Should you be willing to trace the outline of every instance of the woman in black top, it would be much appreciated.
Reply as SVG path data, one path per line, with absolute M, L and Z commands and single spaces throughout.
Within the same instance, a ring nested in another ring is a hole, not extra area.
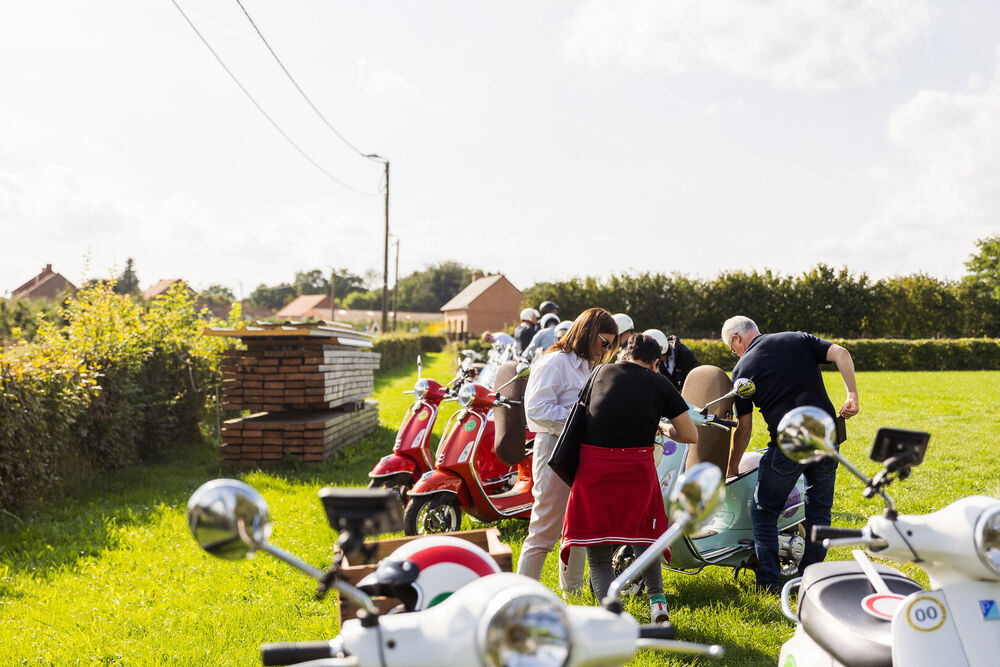
M 653 442 L 662 416 L 671 419 L 666 435 L 677 442 L 697 442 L 697 430 L 687 411 L 687 405 L 670 381 L 654 371 L 660 356 L 660 346 L 652 337 L 640 334 L 629 338 L 623 362 L 601 366 L 594 378 L 579 464 L 570 495 L 563 531 L 562 552 L 572 546 L 587 546 L 591 585 L 599 599 L 603 599 L 614 576 L 611 557 L 619 544 L 632 544 L 639 554 L 666 530 L 667 524 L 659 483 L 653 460 Z M 653 623 L 668 620 L 659 561 L 642 572 L 649 596 Z

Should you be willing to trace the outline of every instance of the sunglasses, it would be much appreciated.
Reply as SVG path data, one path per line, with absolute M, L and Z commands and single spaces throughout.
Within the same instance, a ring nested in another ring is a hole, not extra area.
M 611 349 L 614 344 L 614 340 L 609 341 L 599 334 L 599 336 L 601 343 L 601 350 L 607 351 Z

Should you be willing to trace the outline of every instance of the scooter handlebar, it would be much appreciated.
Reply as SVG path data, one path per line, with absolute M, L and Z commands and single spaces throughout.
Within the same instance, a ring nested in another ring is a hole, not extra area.
M 262 644 L 260 649 L 262 664 L 268 666 L 277 666 L 292 665 L 297 663 L 334 657 L 331 642 L 327 641 L 322 641 L 275 643 Z
M 840 528 L 828 526 L 813 526 L 812 531 L 811 540 L 818 543 L 828 539 L 840 539 L 863 540 L 865 536 L 862 530 L 858 529 L 854 529 Z
M 710 417 L 706 422 L 707 424 L 716 425 L 728 428 L 735 428 L 738 426 L 738 422 L 734 420 L 730 420 L 719 417 L 710 416 Z
M 675 638 L 676 634 L 676 628 L 670 622 L 662 624 L 645 624 L 639 626 L 639 637 L 642 639 L 651 639 L 670 640 Z

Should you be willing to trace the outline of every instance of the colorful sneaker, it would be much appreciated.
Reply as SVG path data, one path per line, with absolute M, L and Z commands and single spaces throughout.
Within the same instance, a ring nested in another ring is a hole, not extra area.
M 655 624 L 661 624 L 669 622 L 669 614 L 665 598 L 664 596 L 657 596 L 650 598 L 650 614 L 651 622 Z

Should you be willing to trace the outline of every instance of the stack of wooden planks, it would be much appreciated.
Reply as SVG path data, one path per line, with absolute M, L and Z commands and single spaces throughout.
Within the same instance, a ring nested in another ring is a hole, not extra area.
M 363 400 L 374 393 L 373 373 L 379 366 L 379 354 L 318 340 L 301 341 L 257 339 L 247 341 L 246 350 L 229 350 L 222 364 L 223 380 L 223 408 L 229 410 L 280 411 L 334 408 Z
M 310 462 L 323 462 L 338 450 L 356 443 L 378 426 L 378 403 L 369 399 L 374 389 L 373 374 L 378 367 L 380 355 L 372 351 L 371 336 L 334 324 L 285 323 L 280 325 L 263 324 L 237 329 L 206 329 L 207 334 L 241 337 L 246 349 L 227 351 L 222 366 L 223 377 L 222 406 L 228 410 L 253 410 L 255 414 L 225 421 L 221 431 L 223 463 L 257 465 L 277 462 L 289 458 Z

